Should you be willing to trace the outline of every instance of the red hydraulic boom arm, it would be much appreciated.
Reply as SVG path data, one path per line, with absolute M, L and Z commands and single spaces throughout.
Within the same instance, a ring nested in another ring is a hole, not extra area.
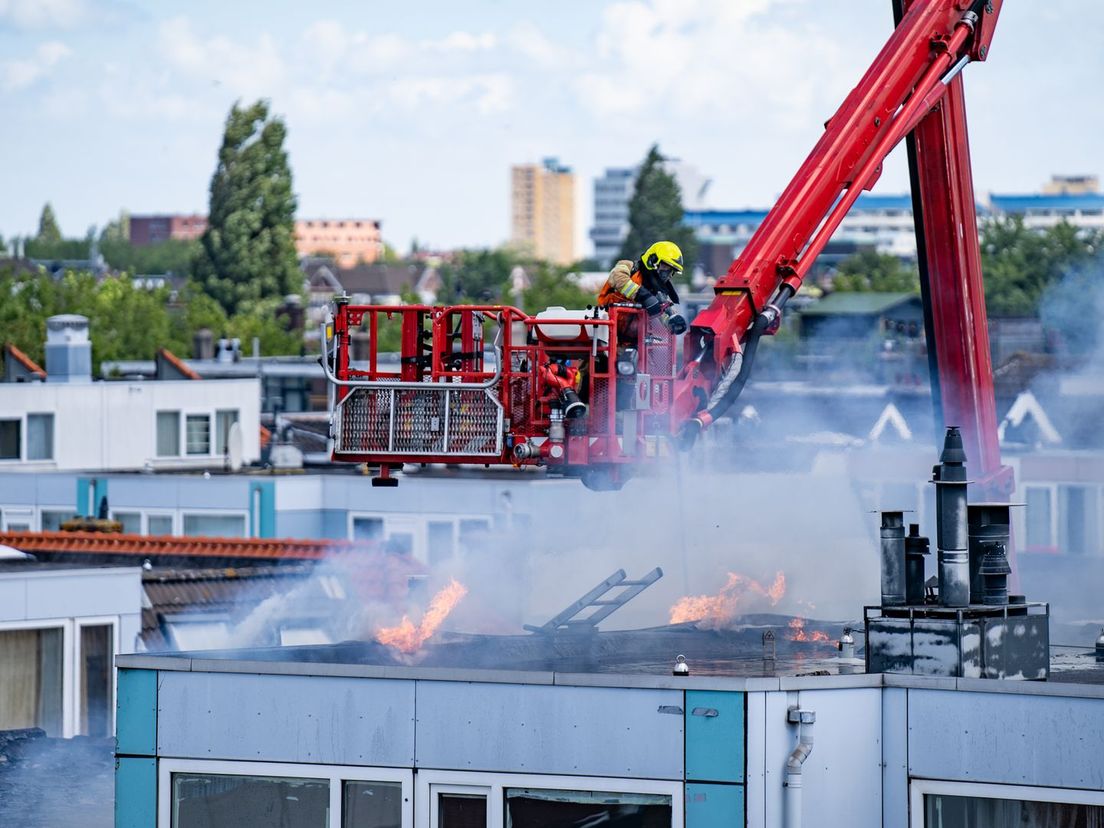
M 990 496 L 1009 493 L 1012 477 L 1000 464 L 973 189 L 960 72 L 968 62 L 985 60 L 1002 0 L 896 0 L 897 28 L 864 76 L 827 123 L 823 135 L 743 251 L 715 286 L 715 300 L 694 319 L 684 343 L 684 367 L 676 384 L 674 412 L 683 446 L 731 406 L 747 381 L 760 337 L 776 332 L 784 305 L 799 289 L 812 264 L 862 191 L 874 187 L 887 154 L 908 135 L 933 390 L 945 424 L 961 426 L 968 457 Z

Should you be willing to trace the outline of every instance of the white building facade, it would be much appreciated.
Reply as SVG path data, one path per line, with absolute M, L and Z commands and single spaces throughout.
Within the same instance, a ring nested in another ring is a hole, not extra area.
M 230 450 L 232 430 L 240 434 L 241 458 L 246 465 L 260 458 L 260 388 L 258 378 L 235 380 L 195 380 L 142 382 L 12 383 L 0 387 L 0 471 L 112 471 L 202 468 L 223 465 Z

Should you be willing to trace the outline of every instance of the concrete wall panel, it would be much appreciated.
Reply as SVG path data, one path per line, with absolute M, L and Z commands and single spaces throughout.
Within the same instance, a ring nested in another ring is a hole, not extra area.
M 907 719 L 907 690 L 900 688 L 887 688 L 882 691 L 882 733 L 883 759 L 882 780 L 883 828 L 908 828 L 908 734 L 906 725 Z
M 810 690 L 767 693 L 765 712 L 765 820 L 761 823 L 752 822 L 750 810 L 748 825 L 782 826 L 784 818 L 783 783 L 787 758 L 797 743 L 797 726 L 787 724 L 787 709 L 795 705 L 816 712 L 813 749 L 803 768 L 803 807 L 806 824 L 816 824 L 816 815 L 831 815 L 831 824 L 860 828 L 882 826 L 881 780 L 881 744 L 882 714 L 879 688 L 853 688 L 846 690 Z
M 1072 698 L 1002 693 L 950 692 L 917 689 L 908 691 L 909 775 L 938 779 L 1093 789 L 1104 789 L 1104 764 L 1100 760 L 1100 750 L 1104 740 L 1104 703 L 1098 699 Z
M 141 578 L 139 568 L 82 570 L 63 574 L 50 573 L 46 576 L 26 578 L 27 618 L 47 618 L 120 615 L 137 612 L 141 605 Z
M 351 678 L 219 673 L 162 672 L 158 698 L 158 756 L 403 767 L 411 767 L 414 760 L 414 682 L 397 680 L 367 680 Z
M 676 690 L 633 690 L 613 688 L 483 684 L 419 681 L 417 691 L 418 728 L 417 766 L 425 768 L 626 777 L 683 780 L 683 692 Z

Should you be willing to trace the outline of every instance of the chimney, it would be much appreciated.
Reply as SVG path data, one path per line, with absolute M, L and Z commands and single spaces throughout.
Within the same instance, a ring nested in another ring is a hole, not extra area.
M 193 348 L 194 358 L 198 360 L 210 360 L 214 358 L 215 353 L 213 333 L 209 328 L 202 328 L 195 332 L 193 343 Z
M 88 383 L 92 382 L 91 363 L 91 346 L 89 336 L 89 322 L 87 317 L 75 314 L 55 315 L 47 319 L 47 335 L 45 347 L 47 382 L 54 383 Z

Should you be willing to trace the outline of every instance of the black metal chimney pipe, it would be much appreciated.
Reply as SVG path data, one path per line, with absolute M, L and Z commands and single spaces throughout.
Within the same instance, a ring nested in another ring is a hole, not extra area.
M 933 468 L 933 481 L 936 486 L 937 538 L 939 571 L 939 599 L 941 604 L 948 607 L 967 607 L 970 603 L 970 579 L 968 541 L 966 456 L 960 431 L 957 426 L 948 426 L 946 432 L 941 462 Z
M 905 532 L 902 511 L 882 511 L 880 532 L 881 544 L 881 598 L 882 606 L 900 606 L 906 604 L 905 559 Z

